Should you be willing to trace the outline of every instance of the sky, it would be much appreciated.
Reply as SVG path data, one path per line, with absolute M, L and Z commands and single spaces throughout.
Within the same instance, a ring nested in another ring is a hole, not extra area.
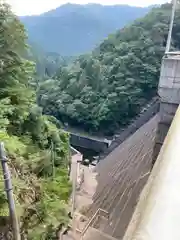
M 68 0 L 70 1 L 62 0 L 6 0 L 12 7 L 14 12 L 17 14 L 21 16 L 26 15 L 31 15 L 38 14 L 49 11 L 49 10 L 54 9 L 61 5 L 69 2 L 72 3 L 84 4 L 89 3 L 99 3 L 104 5 L 121 4 L 126 4 L 136 6 L 147 6 L 153 4 L 161 4 L 166 2 L 169 0 Z

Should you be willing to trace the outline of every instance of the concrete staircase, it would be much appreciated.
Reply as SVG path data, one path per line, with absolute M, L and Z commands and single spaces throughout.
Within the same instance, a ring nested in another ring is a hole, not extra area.
M 86 166 L 80 165 L 80 170 L 83 170 L 84 175 L 82 184 L 80 186 L 76 191 L 76 195 L 75 206 L 76 211 L 73 219 L 70 225 L 70 229 L 65 235 L 61 234 L 59 240 L 91 240 L 89 239 L 97 240 L 104 240 L 108 239 L 110 240 L 114 240 L 116 239 L 108 235 L 112 231 L 109 219 L 109 213 L 103 209 L 99 208 L 95 211 L 93 215 L 89 216 L 84 216 L 89 208 L 93 202 L 92 199 L 97 187 L 97 173 L 94 166 Z
M 75 231 L 71 230 L 65 235 L 60 236 L 60 240 L 88 240 L 92 239 L 97 240 L 118 240 L 106 234 L 107 227 L 109 227 L 109 214 L 105 211 L 102 209 L 98 209 L 89 221 L 86 216 L 84 216 L 78 213 L 75 213 L 75 216 L 74 221 L 71 227 L 71 229 L 75 229 Z
M 96 240 L 94 239 L 101 240 L 118 240 L 106 234 L 98 229 L 97 229 L 90 227 L 86 233 L 83 239 L 86 240 L 94 240 L 92 239 Z
M 78 236 L 76 233 L 76 237 L 74 237 L 73 232 L 69 232 L 68 235 L 64 235 L 62 239 L 60 240 L 90 240 L 94 239 L 101 240 L 118 240 L 106 234 L 98 229 L 97 229 L 90 227 L 89 227 L 88 231 L 86 233 L 83 238 L 82 238 L 80 234 Z

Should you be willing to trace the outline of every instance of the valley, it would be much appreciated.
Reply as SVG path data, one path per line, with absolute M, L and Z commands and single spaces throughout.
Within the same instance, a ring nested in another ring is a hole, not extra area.
M 91 232 L 95 239 L 122 239 L 132 215 L 141 191 L 149 176 L 152 166 L 152 155 L 158 123 L 159 101 L 157 94 L 160 72 L 161 62 L 164 55 L 169 26 L 172 4 L 166 3 L 159 6 L 151 6 L 144 8 L 125 5 L 104 6 L 97 4 L 66 4 L 44 14 L 35 16 L 17 17 L 13 12 L 8 4 L 0 2 L 0 90 L 0 141 L 4 143 L 8 159 L 8 164 L 12 177 L 14 196 L 20 231 L 19 235 L 20 239 L 37 240 L 56 240 L 65 228 L 65 238 L 73 239 L 72 229 L 79 240 L 82 233 L 88 240 Z M 3 181 L 0 181 L 0 212 L 9 219 L 4 235 L 14 232 L 9 214 L 8 200 L 5 194 Z M 179 33 L 180 25 L 180 8 L 178 8 L 174 23 L 174 28 L 172 34 L 172 51 L 180 49 Z M 83 233 L 83 229 L 91 219 L 98 209 L 108 213 L 108 220 L 104 218 L 95 222 L 90 228 L 90 232 Z M 81 230 L 81 235 L 73 225 L 78 223 Z M 80 214 L 86 219 L 81 222 Z

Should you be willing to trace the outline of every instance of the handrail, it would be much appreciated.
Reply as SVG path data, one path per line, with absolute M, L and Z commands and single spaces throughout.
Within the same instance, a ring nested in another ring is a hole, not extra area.
M 180 238 L 179 224 L 180 220 L 180 195 L 179 191 L 180 185 L 180 106 L 177 111 L 159 155 L 153 169 L 148 181 L 142 193 L 138 204 L 127 231 L 123 239 L 124 240 L 171 240 L 179 240 Z
M 82 231 L 81 235 L 81 239 L 83 239 L 84 236 L 87 231 L 91 225 L 91 224 L 95 222 L 97 216 L 100 215 L 101 211 L 102 212 L 108 215 L 109 217 L 109 213 L 107 211 L 100 208 L 98 208 L 94 215 L 92 217 Z

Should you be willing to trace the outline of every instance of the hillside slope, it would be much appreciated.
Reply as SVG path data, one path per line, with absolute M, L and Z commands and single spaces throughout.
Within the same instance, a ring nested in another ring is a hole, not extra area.
M 39 88 L 38 99 L 45 112 L 54 115 L 63 122 L 67 122 L 71 125 L 84 129 L 90 132 L 102 132 L 110 134 L 117 128 L 121 128 L 128 124 L 139 112 L 141 107 L 152 99 L 156 94 L 157 86 L 159 79 L 161 60 L 164 53 L 171 11 L 171 4 L 165 4 L 159 8 L 155 8 L 143 18 L 137 20 L 132 24 L 125 27 L 121 30 L 110 36 L 103 42 L 88 56 L 80 56 L 75 63 L 67 68 L 60 68 L 55 79 L 44 82 Z M 173 47 L 179 49 L 180 42 L 179 41 L 180 17 L 179 10 L 177 10 L 172 37 L 173 41 Z
M 104 6 L 96 4 L 79 5 L 77 4 L 66 4 L 54 10 L 48 12 L 39 16 L 21 17 L 21 19 L 27 29 L 29 34 L 29 38 L 33 41 L 37 43 L 47 52 L 57 52 L 63 56 L 67 56 L 78 55 L 90 51 L 106 37 L 111 33 L 124 26 L 137 18 L 141 17 L 147 13 L 150 8 L 133 7 L 126 5 Z
M 53 118 L 42 114 L 42 109 L 36 105 L 35 91 L 30 87 L 30 83 L 34 77 L 34 70 L 32 62 L 26 60 L 21 57 L 26 50 L 26 36 L 23 25 L 19 21 L 17 17 L 12 13 L 9 6 L 0 2 L 0 37 L 1 41 L 0 48 L 0 57 L 1 61 L 0 68 L 0 141 L 4 142 L 8 160 L 7 163 L 11 172 L 12 182 L 17 215 L 19 221 L 20 229 L 21 239 L 31 239 L 35 240 L 44 239 L 54 239 L 61 223 L 68 224 L 69 219 L 68 214 L 68 202 L 71 190 L 71 186 L 68 176 L 69 150 L 69 136 L 55 126 L 57 125 L 53 124 Z M 8 201 L 5 192 L 2 170 L 1 168 L 0 195 L 0 213 L 1 219 L 0 224 L 2 238 L 4 233 L 9 240 L 17 238 L 11 234 L 12 229 L 9 217 L 9 210 Z M 6 222 L 2 221 L 3 216 Z M 6 189 L 7 192 L 12 189 Z

